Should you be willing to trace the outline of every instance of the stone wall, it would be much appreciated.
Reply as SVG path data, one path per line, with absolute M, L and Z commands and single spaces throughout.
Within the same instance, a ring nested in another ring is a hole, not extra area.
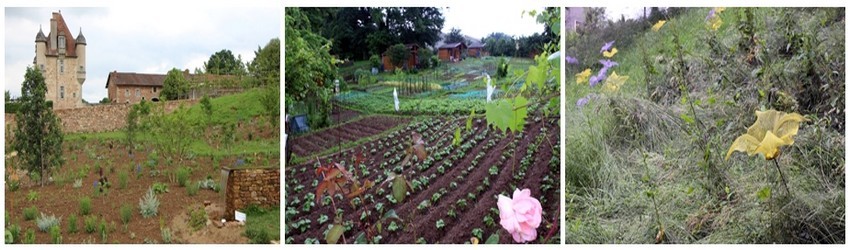
M 130 104 L 105 104 L 101 105 L 97 105 L 71 109 L 53 110 L 61 120 L 61 124 L 63 133 L 100 132 L 105 132 L 118 130 L 126 126 L 126 116 L 132 105 Z M 179 101 L 171 101 L 165 102 L 165 108 L 166 112 L 170 112 L 178 108 L 182 104 L 188 107 L 197 103 L 199 100 L 181 100 Z M 5 123 L 7 131 L 12 131 L 15 124 L 15 114 L 5 114 Z
M 234 210 L 241 210 L 253 204 L 263 207 L 280 207 L 280 169 L 234 169 L 224 168 L 223 172 L 227 174 L 225 210 L 225 217 L 229 220 L 234 220 Z

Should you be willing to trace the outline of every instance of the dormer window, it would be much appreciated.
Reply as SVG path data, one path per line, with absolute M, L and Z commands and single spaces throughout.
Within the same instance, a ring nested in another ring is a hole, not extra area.
M 65 37 L 63 36 L 58 36 L 58 45 L 59 49 L 65 49 L 66 44 Z

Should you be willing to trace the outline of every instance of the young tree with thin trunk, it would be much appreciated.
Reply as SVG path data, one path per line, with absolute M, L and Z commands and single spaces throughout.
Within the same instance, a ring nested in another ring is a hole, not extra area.
M 17 126 L 14 131 L 13 148 L 18 151 L 23 167 L 31 173 L 38 173 L 40 177 L 40 184 L 44 185 L 52 169 L 63 164 L 62 153 L 63 134 L 60 128 L 60 121 L 45 98 L 47 90 L 45 80 L 40 70 L 28 66 L 22 88 L 20 100 L 20 107 L 17 113 Z

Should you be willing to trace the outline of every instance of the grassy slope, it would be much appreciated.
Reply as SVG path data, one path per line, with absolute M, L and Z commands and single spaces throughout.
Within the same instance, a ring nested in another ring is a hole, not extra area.
M 242 93 L 224 96 L 211 99 L 211 103 L 213 107 L 213 115 L 211 119 L 212 123 L 219 124 L 250 121 L 254 117 L 261 115 L 263 109 L 259 100 L 262 91 L 258 89 L 252 89 Z M 280 151 L 280 139 L 274 138 L 259 140 L 240 140 L 233 148 L 231 152 L 227 152 L 210 147 L 202 138 L 191 138 L 194 139 L 189 149 L 196 155 L 216 155 L 220 156 L 229 155 L 260 153 L 276 153 Z M 115 131 L 111 132 L 69 134 L 65 136 L 65 140 L 85 140 L 89 139 L 108 140 L 121 140 L 125 139 L 125 134 L 121 131 Z M 189 108 L 188 120 L 195 120 L 206 119 L 206 115 L 202 111 L 201 105 L 194 105 Z M 140 135 L 140 141 L 150 141 L 153 135 L 147 133 Z
M 654 243 L 658 232 L 658 220 L 665 229 L 667 243 L 701 243 L 844 242 L 844 150 L 842 134 L 819 122 L 803 125 L 793 146 L 784 148 L 780 163 L 793 195 L 785 195 L 773 163 L 737 152 L 727 162 L 723 158 L 733 139 L 755 121 L 753 111 L 764 105 L 752 91 L 720 87 L 724 84 L 751 86 L 761 84 L 757 79 L 743 82 L 715 84 L 712 79 L 719 74 L 731 75 L 745 67 L 730 57 L 727 65 L 714 72 L 704 63 L 710 50 L 705 40 L 706 32 L 704 19 L 709 9 L 699 8 L 672 19 L 658 33 L 647 30 L 629 47 L 617 47 L 621 51 L 613 59 L 621 64 L 612 70 L 631 77 L 618 93 L 601 93 L 599 86 L 592 90 L 586 85 L 576 85 L 574 76 L 566 79 L 567 122 L 566 143 L 566 243 Z M 690 69 L 690 96 L 704 103 L 696 108 L 698 120 L 709 125 L 697 135 L 688 135 L 691 127 L 680 118 L 681 113 L 690 114 L 689 106 L 677 101 L 664 105 L 649 101 L 643 66 L 644 49 L 662 75 L 653 80 L 664 82 L 673 77 L 659 61 L 670 61 L 674 55 L 671 35 L 678 32 Z M 738 10 L 730 8 L 722 16 L 724 23 L 717 36 L 725 46 L 734 47 L 738 40 Z M 705 170 L 701 139 L 703 135 L 707 137 L 710 160 L 721 173 Z M 575 107 L 576 100 L 592 92 L 602 95 L 583 108 Z M 756 20 L 764 20 L 775 12 L 760 8 L 756 13 Z M 770 199 L 760 199 L 756 193 L 766 188 L 773 190 Z M 763 33 L 770 28 L 762 21 L 756 21 L 756 33 Z M 843 21 L 831 29 L 844 37 Z M 571 76 L 585 68 L 568 68 L 566 76 Z M 726 180 L 717 186 L 709 179 L 719 176 Z M 804 25 L 819 17 L 815 15 L 799 22 Z M 816 119 L 823 114 L 803 114 Z M 646 193 L 654 194 L 656 206 Z

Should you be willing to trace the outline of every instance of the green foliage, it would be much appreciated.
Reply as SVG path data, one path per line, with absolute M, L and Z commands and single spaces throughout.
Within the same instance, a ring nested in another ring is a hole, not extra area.
M 5 233 L 5 244 L 13 244 L 14 242 L 14 237 L 8 228 L 7 230 L 6 228 Z M 7 92 L 8 94 L 8 91 Z
M 336 60 L 329 52 L 331 42 L 311 31 L 310 22 L 307 15 L 298 8 L 285 8 L 285 36 L 287 48 L 285 52 L 285 65 L 300 65 L 287 70 L 284 79 L 286 99 L 295 102 L 303 102 L 308 106 L 309 125 L 313 128 L 320 128 L 330 124 L 329 114 L 331 106 L 330 99 L 332 88 L 331 80 L 336 79 Z
M 7 229 L 8 232 L 10 232 L 6 235 L 10 235 L 12 239 L 12 241 L 11 243 L 17 242 L 21 242 L 21 227 L 15 224 L 11 224 Z M 7 238 L 7 243 L 9 243 L 9 241 Z
M 467 42 L 460 29 L 456 28 L 451 28 L 450 32 L 448 33 L 444 39 L 444 42 L 447 44 L 458 43 L 462 43 L 466 44 Z
M 86 196 L 79 198 L 79 213 L 84 216 L 90 214 L 92 209 L 92 202 L 90 197 Z
M 388 48 L 386 53 L 389 58 L 391 64 L 397 69 L 406 67 L 408 59 L 410 56 L 410 50 L 403 44 L 397 44 Z
M 182 187 L 186 187 L 190 177 L 191 169 L 187 167 L 184 166 L 177 169 L 175 174 L 179 186 Z
M 172 68 L 167 74 L 163 84 L 163 87 L 160 93 L 160 99 L 165 100 L 171 100 L 184 99 L 188 97 L 189 82 L 185 77 L 183 72 L 176 68 Z
M 17 115 L 12 144 L 12 148 L 16 149 L 21 163 L 21 167 L 32 173 L 38 173 L 42 176 L 49 176 L 53 169 L 62 165 L 64 161 L 61 156 L 62 152 L 63 134 L 59 123 L 59 119 L 48 105 L 45 96 L 47 91 L 44 77 L 39 69 L 28 67 L 22 85 L 22 96 L 18 99 L 20 106 Z M 39 184 L 44 185 L 47 178 L 42 178 Z
M 509 68 L 509 64 L 507 60 L 503 57 L 499 59 L 499 62 L 497 66 L 496 77 L 500 79 L 503 78 L 507 77 L 508 72 Z
M 486 104 L 485 109 L 487 120 L 497 128 L 505 132 L 509 130 L 513 132 L 519 132 L 523 129 L 528 111 L 527 110 L 528 100 L 521 96 L 519 96 L 512 100 L 508 99 L 500 99 Z
M 90 215 L 85 217 L 84 222 L 84 231 L 89 234 L 91 234 L 97 231 L 97 227 L 98 219 L 95 215 Z
M 149 218 L 157 215 L 157 211 L 160 203 L 155 194 L 154 188 L 149 188 L 145 196 L 140 200 L 139 204 L 139 208 L 141 215 L 145 218 Z M 153 185 L 156 186 L 156 184 Z
M 35 236 L 35 231 L 31 228 L 27 230 L 23 240 L 22 243 L 25 244 L 35 244 L 36 234 Z
M 167 158 L 182 160 L 186 157 L 189 147 L 193 141 L 185 138 L 193 138 L 200 134 L 198 120 L 190 119 L 189 110 L 183 107 L 177 109 L 168 114 L 164 110 L 164 102 L 162 102 L 153 111 L 148 121 L 150 134 L 156 135 L 151 138 L 158 152 L 166 154 Z
M 245 229 L 245 233 L 244 231 L 245 236 L 249 238 L 249 242 L 252 244 L 269 244 L 271 240 L 269 234 L 266 230 L 264 230 L 257 228 L 252 228 Z
M 251 76 L 259 80 L 261 86 L 270 86 L 274 85 L 279 87 L 280 83 L 280 38 L 272 38 L 266 45 L 254 52 L 255 56 L 254 60 L 247 65 Z
M 27 221 L 29 221 L 37 218 L 38 212 L 37 208 L 34 206 L 32 206 L 28 208 L 24 208 L 23 211 L 24 219 Z
M 280 208 L 266 209 L 260 209 L 250 206 L 245 211 L 248 218 L 245 225 L 245 236 L 249 238 L 250 242 L 258 244 L 266 244 L 273 240 L 280 240 Z
M 61 244 L 62 242 L 61 230 L 59 226 L 58 225 L 54 225 L 49 229 L 49 233 L 51 238 L 51 242 L 54 244 Z
M 199 103 L 200 103 L 202 110 L 206 117 L 208 122 L 211 121 L 213 113 L 213 108 L 210 99 L 207 95 L 204 95 L 201 99 Z
M 123 224 L 128 224 L 132 216 L 133 212 L 133 208 L 131 205 L 127 204 L 123 204 L 120 209 L 120 217 Z
M 118 174 L 119 188 L 122 189 L 126 189 L 126 188 L 128 184 L 128 172 L 125 170 L 121 170 Z
M 370 66 L 373 68 L 378 68 L 379 70 L 382 66 L 381 57 L 378 55 L 372 55 L 369 59 Z
M 100 104 L 108 104 L 112 101 L 107 97 L 105 97 L 98 102 Z
M 188 220 L 187 222 L 192 229 L 196 231 L 202 229 L 206 224 L 207 220 L 207 216 L 206 212 L 203 207 L 195 206 L 190 206 L 187 212 Z
M 106 220 L 103 218 L 102 217 L 98 225 L 98 230 L 101 237 L 102 242 L 107 242 L 107 238 L 108 236 L 109 230 L 107 226 Z
M 161 227 L 161 236 L 163 243 L 167 244 L 171 244 L 173 235 L 170 229 L 166 227 Z
M 190 185 L 186 186 L 187 195 L 191 197 L 191 196 L 195 196 L 199 190 L 199 185 L 197 184 L 188 184 Z
M 241 59 L 241 56 L 235 57 L 230 50 L 224 49 L 211 55 L 208 61 L 204 62 L 204 71 L 209 74 L 222 75 L 242 75 L 246 74 L 246 69 L 244 64 Z
M 260 97 L 260 102 L 263 108 L 263 113 L 268 120 L 272 126 L 278 126 L 280 118 L 280 89 L 279 84 L 270 84 L 263 88 Z
M 77 217 L 75 214 L 71 214 L 68 218 L 68 222 L 67 220 L 68 226 L 68 233 L 74 233 L 78 232 L 78 226 Z
M 38 192 L 31 190 L 27 195 L 27 200 L 30 202 L 37 201 L 38 199 Z

